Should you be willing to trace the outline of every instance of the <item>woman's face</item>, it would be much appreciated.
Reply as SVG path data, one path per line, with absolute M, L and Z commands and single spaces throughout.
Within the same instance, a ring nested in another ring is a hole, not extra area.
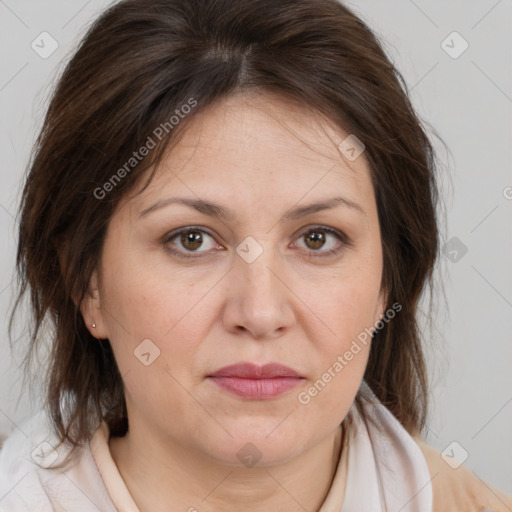
M 296 457 L 333 433 L 349 411 L 363 376 L 370 348 L 368 336 L 361 335 L 378 321 L 385 301 L 380 292 L 382 269 L 381 239 L 374 194 L 364 153 L 354 160 L 343 157 L 337 145 L 349 135 L 329 125 L 321 125 L 311 112 L 271 96 L 231 96 L 191 121 L 180 143 L 170 151 L 147 190 L 121 203 L 109 224 L 98 274 L 94 273 L 91 285 L 96 293 L 81 306 L 87 324 L 97 323 L 92 335 L 110 340 L 124 383 L 130 427 L 162 442 L 226 464 L 241 464 L 250 455 L 261 465 L 274 464 Z M 218 370 L 241 362 L 261 366 L 274 362 L 296 372 L 274 367 L 268 375 Z M 177 197 L 196 203 L 197 208 L 176 202 Z M 330 207 L 304 207 L 318 203 L 328 203 Z

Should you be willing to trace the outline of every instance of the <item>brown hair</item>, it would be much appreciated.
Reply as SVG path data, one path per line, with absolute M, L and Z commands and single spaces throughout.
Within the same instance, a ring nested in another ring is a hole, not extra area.
M 78 307 L 87 293 L 90 276 L 99 260 L 108 222 L 118 203 L 175 142 L 188 121 L 223 97 L 252 89 L 286 96 L 327 117 L 344 130 L 363 141 L 375 191 L 381 230 L 384 265 L 381 285 L 389 292 L 388 303 L 398 302 L 402 307 L 399 314 L 375 333 L 364 380 L 409 432 L 422 431 L 426 422 L 428 389 L 424 357 L 416 315 L 418 303 L 426 284 L 432 285 L 432 274 L 438 251 L 436 161 L 433 149 L 409 100 L 405 82 L 386 55 L 373 32 L 348 8 L 334 0 L 124 0 L 109 8 L 93 23 L 59 80 L 34 149 L 20 207 L 17 265 L 19 290 L 8 330 L 11 337 L 14 315 L 24 295 L 29 291 L 33 318 L 25 363 L 28 367 L 41 340 L 42 327 L 48 315 L 54 328 L 49 356 L 46 394 L 47 406 L 60 441 L 68 440 L 74 447 L 89 439 L 101 419 L 106 419 L 113 436 L 126 434 L 127 420 L 122 381 L 108 340 L 96 341 L 85 326 Z M 157 146 L 134 165 L 122 167 L 150 137 Z M 192 99 L 195 104 L 184 117 L 179 114 Z M 182 118 L 176 126 L 169 120 L 174 114 Z M 355 402 L 361 407 L 360 393 Z

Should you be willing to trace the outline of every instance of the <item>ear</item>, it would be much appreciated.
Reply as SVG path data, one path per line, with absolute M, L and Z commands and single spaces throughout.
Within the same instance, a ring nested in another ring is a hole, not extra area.
M 80 305 L 80 309 L 85 325 L 93 337 L 98 338 L 108 338 L 103 312 L 101 305 L 97 272 L 95 269 L 90 278 L 88 292 Z M 59 239 L 56 244 L 62 276 L 66 276 L 66 272 L 68 259 L 68 245 L 63 239 Z M 76 297 L 72 296 L 71 298 L 75 304 L 79 303 Z
M 379 294 L 377 305 L 376 318 L 376 322 L 380 321 L 383 317 L 385 314 L 389 298 L 389 295 L 387 291 L 383 288 L 382 288 Z
M 90 279 L 88 291 L 80 305 L 80 310 L 86 326 L 93 337 L 103 339 L 108 337 L 108 332 L 105 320 L 104 311 L 101 306 L 101 301 L 98 283 L 98 275 L 96 270 L 94 270 Z

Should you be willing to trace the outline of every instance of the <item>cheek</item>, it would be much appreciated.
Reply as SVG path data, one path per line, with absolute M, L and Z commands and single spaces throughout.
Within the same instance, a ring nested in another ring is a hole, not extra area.
M 343 418 L 348 411 L 356 395 L 367 365 L 371 344 L 371 328 L 374 324 L 374 310 L 378 295 L 378 287 L 368 286 L 363 289 L 360 283 L 354 282 L 340 287 L 329 298 L 334 300 L 324 301 L 323 307 L 319 309 L 319 316 L 329 328 L 310 334 L 310 340 L 314 340 L 315 356 L 310 359 L 315 368 L 314 377 L 309 384 L 296 398 L 301 407 L 310 415 L 325 419 L 326 423 L 336 418 Z
M 379 266 L 373 260 L 372 264 L 362 261 L 361 265 L 347 266 L 345 271 L 331 278 L 326 292 L 320 293 L 318 288 L 316 293 L 308 295 L 308 304 L 315 304 L 314 313 L 321 321 L 304 321 L 303 325 L 310 329 L 308 335 L 314 346 L 314 356 L 310 358 L 315 369 L 314 377 L 308 387 L 297 398 L 299 403 L 310 414 L 325 417 L 342 418 L 347 412 L 356 394 L 367 365 L 371 343 L 371 328 L 376 320 L 375 312 L 378 307 L 380 284 Z
M 180 323 L 191 307 L 189 303 L 196 294 L 191 276 L 181 272 L 169 272 L 169 268 L 160 263 L 156 264 L 139 249 L 130 247 L 120 258 L 116 257 L 115 247 L 106 251 L 104 261 L 104 291 L 101 302 L 113 314 L 108 319 L 110 328 L 117 334 L 121 330 L 121 335 L 128 333 L 135 339 L 150 337 L 159 339 L 175 326 L 184 327 Z
M 117 261 L 106 252 L 104 268 L 104 282 L 102 299 L 111 342 L 121 374 L 130 376 L 126 383 L 131 394 L 137 396 L 141 393 L 151 392 L 153 396 L 162 393 L 162 388 L 177 386 L 173 376 L 181 383 L 188 384 L 196 364 L 197 352 L 201 340 L 206 338 L 215 313 L 208 292 L 219 278 L 201 276 L 189 270 L 169 272 L 167 267 L 150 264 L 131 250 L 126 256 Z
M 190 406 L 190 397 L 185 390 L 192 386 L 199 343 L 205 335 L 207 320 L 198 317 L 194 305 L 198 302 L 195 293 L 186 293 L 187 285 L 181 283 L 177 277 L 167 281 L 147 269 L 134 274 L 125 263 L 118 266 L 118 270 L 110 279 L 107 298 L 113 313 L 109 321 L 110 339 L 114 353 L 130 403 L 145 415 L 167 421 L 169 411 L 181 416 L 189 415 L 185 406 Z
M 311 339 L 322 339 L 322 345 L 325 353 L 332 355 L 333 351 L 341 350 L 361 333 L 373 326 L 377 318 L 379 304 L 380 282 L 380 273 L 373 271 L 368 267 L 368 273 L 352 267 L 337 275 L 333 276 L 321 287 L 311 288 L 306 296 L 308 305 L 313 313 L 320 321 L 313 322 L 320 330 L 310 332 Z M 310 322 L 304 322 L 304 325 L 314 325 Z M 301 293 L 305 295 L 305 290 Z

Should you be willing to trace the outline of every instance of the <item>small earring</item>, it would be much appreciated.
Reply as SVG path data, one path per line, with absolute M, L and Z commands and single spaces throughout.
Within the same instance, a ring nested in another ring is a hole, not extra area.
M 92 326 L 92 328 L 96 328 L 96 324 L 94 323 L 90 326 Z

